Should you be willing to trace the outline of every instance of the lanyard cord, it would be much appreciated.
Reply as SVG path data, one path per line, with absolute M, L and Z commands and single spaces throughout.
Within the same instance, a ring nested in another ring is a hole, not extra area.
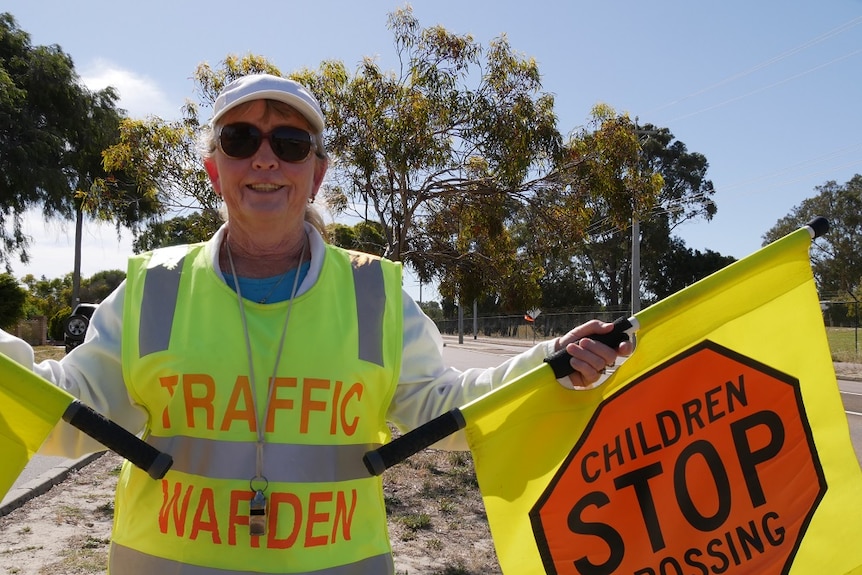
M 226 250 L 233 277 L 238 300 L 241 319 L 245 338 L 246 352 L 249 365 L 249 375 L 251 382 L 253 407 L 255 412 L 255 420 L 257 427 L 256 456 L 256 466 L 255 475 L 250 481 L 251 488 L 254 492 L 254 481 L 259 480 L 265 484 L 262 489 L 266 489 L 268 481 L 263 474 L 263 449 L 265 442 L 265 418 L 262 423 L 257 401 L 256 382 L 250 338 L 240 286 L 233 261 L 229 242 L 226 236 L 225 241 Z M 272 376 L 269 381 L 264 414 L 268 413 L 274 391 L 274 384 L 282 354 L 290 317 L 299 282 L 300 273 L 305 253 L 306 242 L 304 240 L 300 256 L 299 263 L 297 267 L 287 312 L 277 352 Z

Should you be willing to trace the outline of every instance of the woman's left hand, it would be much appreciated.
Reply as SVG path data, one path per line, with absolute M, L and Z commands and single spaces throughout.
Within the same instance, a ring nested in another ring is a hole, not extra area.
M 592 320 L 575 328 L 565 335 L 559 338 L 555 344 L 556 350 L 564 349 L 571 357 L 570 363 L 574 371 L 569 377 L 574 389 L 587 389 L 595 386 L 605 373 L 607 368 L 614 365 L 618 356 L 629 356 L 633 350 L 633 342 L 624 340 L 616 349 L 588 338 L 592 335 L 610 333 L 613 329 L 613 324 L 596 320 Z

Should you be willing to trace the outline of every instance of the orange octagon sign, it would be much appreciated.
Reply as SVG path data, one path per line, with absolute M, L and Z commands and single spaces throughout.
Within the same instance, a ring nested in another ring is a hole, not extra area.
M 534 534 L 548 575 L 701 575 L 786 574 L 815 509 L 827 488 L 805 413 L 797 380 L 711 342 L 704 342 L 672 359 L 603 402 L 567 458 L 530 513 Z

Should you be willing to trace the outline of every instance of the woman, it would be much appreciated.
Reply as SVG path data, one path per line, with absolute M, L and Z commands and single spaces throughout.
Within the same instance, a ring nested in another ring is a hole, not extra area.
M 59 362 L 33 363 L 32 350 L 22 341 L 0 332 L 0 351 L 28 366 L 173 457 L 175 465 L 161 482 L 126 463 L 119 477 L 109 571 L 124 574 L 179 573 L 207 574 L 272 573 L 393 574 L 380 477 L 369 477 L 361 460 L 364 453 L 389 439 L 387 421 L 408 430 L 531 369 L 556 349 L 565 347 L 572 356 L 571 386 L 591 386 L 618 355 L 632 351 L 628 342 L 616 350 L 583 337 L 611 330 L 611 324 L 592 321 L 551 342 L 541 344 L 493 369 L 459 371 L 442 365 L 440 332 L 403 291 L 399 264 L 326 245 L 312 204 L 328 168 L 323 142 L 324 119 L 316 99 L 298 83 L 268 75 L 249 75 L 230 83 L 217 98 L 205 145 L 204 164 L 216 193 L 223 199 L 228 220 L 207 243 L 167 248 L 131 258 L 126 281 L 98 307 L 84 343 Z M 91 440 L 61 423 L 42 452 L 75 456 L 101 448 Z M 463 438 L 453 436 L 446 447 L 464 449 Z

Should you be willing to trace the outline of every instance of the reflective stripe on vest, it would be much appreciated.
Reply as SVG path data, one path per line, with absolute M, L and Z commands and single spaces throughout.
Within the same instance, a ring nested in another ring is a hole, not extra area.
M 256 571 L 232 571 L 185 564 L 170 560 L 149 555 L 112 542 L 110 552 L 110 561 L 112 565 L 122 566 L 122 572 L 114 575 L 147 575 L 160 574 L 183 575 L 253 575 L 260 572 Z M 394 564 L 390 554 L 383 554 L 349 564 L 316 571 L 308 574 L 290 574 L 297 575 L 394 575 Z
M 180 278 L 187 249 L 184 245 L 156 250 L 148 264 L 149 268 L 144 279 L 144 286 L 139 327 L 140 358 L 155 352 L 167 350 L 177 301 Z
M 139 357 L 143 358 L 148 354 L 168 349 L 185 253 L 168 248 L 155 251 L 145 276 L 140 318 Z M 353 271 L 355 295 L 359 328 L 359 341 L 358 358 L 383 366 L 383 329 L 385 302 L 385 285 L 380 261 L 363 254 L 352 253 L 351 260 Z
M 362 458 L 369 451 L 380 446 L 367 444 L 337 445 L 306 445 L 267 443 L 264 447 L 265 453 L 263 474 L 269 481 L 298 483 L 343 481 L 367 478 L 368 472 Z M 149 436 L 146 441 L 155 448 L 173 455 L 175 461 L 172 470 L 210 477 L 214 479 L 247 479 L 246 470 L 254 468 L 256 457 L 256 444 L 229 442 L 184 436 L 164 437 Z
M 385 305 L 385 290 L 383 274 L 380 261 L 363 254 L 351 254 L 351 259 L 356 293 L 357 313 L 360 328 L 359 343 L 359 358 L 383 366 L 383 324 Z M 383 297 L 374 297 L 376 294 Z

